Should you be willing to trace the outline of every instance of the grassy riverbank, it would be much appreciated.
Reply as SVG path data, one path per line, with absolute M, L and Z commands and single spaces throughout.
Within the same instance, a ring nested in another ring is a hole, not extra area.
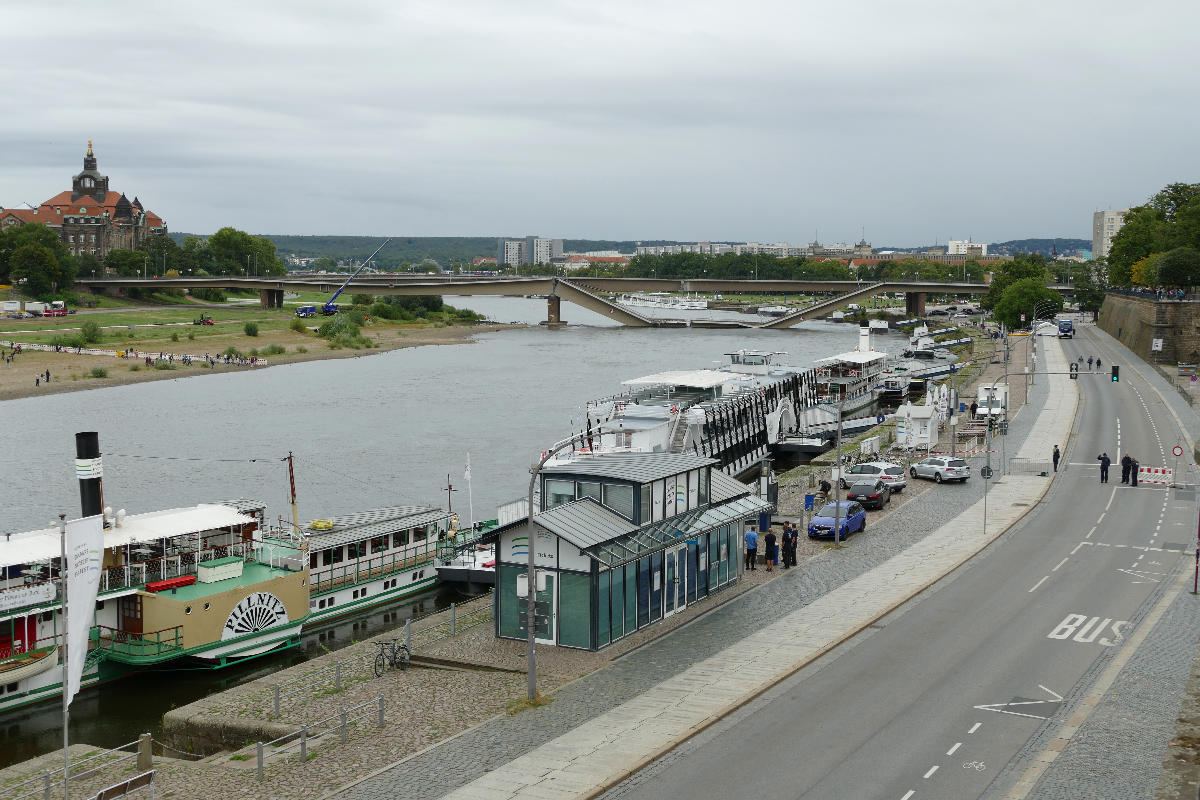
M 210 368 L 202 356 L 229 353 L 266 358 L 271 365 L 331 358 L 344 358 L 414 346 L 461 343 L 476 333 L 510 327 L 438 319 L 407 322 L 373 320 L 361 328 L 362 334 L 374 347 L 333 349 L 327 340 L 316 335 L 314 330 L 328 318 L 305 319 L 296 327 L 294 309 L 266 309 L 256 306 L 213 306 L 196 303 L 188 306 L 117 308 L 80 313 L 64 317 L 0 321 L 0 342 L 46 345 L 71 342 L 80 335 L 85 321 L 99 327 L 99 340 L 86 345 L 97 349 L 138 351 L 175 356 L 173 363 L 146 366 L 145 360 L 74 354 L 73 350 L 61 352 L 24 351 L 9 361 L 0 362 L 0 400 L 29 396 L 228 371 L 264 368 L 221 364 Z M 184 365 L 178 357 L 185 354 L 202 357 L 190 365 Z M 202 314 L 213 318 L 213 325 L 193 324 Z M 12 352 L 5 344 L 5 355 Z M 50 381 L 44 379 L 49 369 Z

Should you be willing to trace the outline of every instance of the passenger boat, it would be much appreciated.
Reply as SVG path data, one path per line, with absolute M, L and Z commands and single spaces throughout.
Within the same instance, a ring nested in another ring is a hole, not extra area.
M 778 305 L 772 306 L 763 306 L 758 308 L 758 314 L 773 317 L 781 317 L 791 313 L 794 309 L 786 306 Z
M 678 310 L 703 310 L 708 308 L 708 300 L 695 295 L 682 297 L 666 292 L 652 292 L 647 293 L 622 294 L 617 298 L 617 302 L 628 307 L 659 308 Z
M 90 686 L 141 669 L 183 660 L 213 668 L 296 645 L 308 614 L 309 572 L 301 556 L 305 545 L 301 538 L 280 530 L 265 532 L 261 502 L 239 500 L 125 516 L 125 512 L 105 513 L 104 548 L 98 594 L 81 685 Z M 0 711 L 61 695 L 61 658 L 62 630 L 61 533 L 53 528 L 9 535 L 0 544 Z
M 866 346 L 861 345 L 854 351 L 838 354 L 818 361 L 818 403 L 826 405 L 840 407 L 842 415 L 851 414 L 873 405 L 878 397 L 877 389 L 881 384 L 888 357 L 884 352 L 871 349 L 869 328 L 861 327 L 860 342 L 865 342 Z

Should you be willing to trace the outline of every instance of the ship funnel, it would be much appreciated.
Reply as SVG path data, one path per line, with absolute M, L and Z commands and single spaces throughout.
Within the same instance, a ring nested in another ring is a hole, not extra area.
M 867 352 L 872 350 L 871 335 L 871 330 L 868 324 L 860 327 L 859 332 L 859 340 L 858 349 L 863 352 Z
M 78 432 L 76 436 L 76 456 L 75 465 L 80 491 L 82 517 L 89 517 L 102 514 L 104 509 L 102 486 L 102 465 L 97 432 Z

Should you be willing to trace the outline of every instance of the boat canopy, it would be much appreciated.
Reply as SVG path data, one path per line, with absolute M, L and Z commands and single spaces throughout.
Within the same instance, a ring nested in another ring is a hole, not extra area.
M 868 364 L 887 359 L 887 354 L 880 351 L 851 351 L 818 360 L 815 363 L 822 365 L 832 365 L 841 362 L 856 364 Z
M 202 504 L 194 507 L 164 510 L 128 516 L 117 526 L 106 528 L 104 534 L 104 547 L 109 548 L 144 543 L 239 525 L 257 522 L 254 518 L 224 504 Z M 12 534 L 0 541 L 0 567 L 48 561 L 61 555 L 61 535 L 56 527 L 26 533 Z
M 703 389 L 714 388 L 728 382 L 732 378 L 728 372 L 706 369 L 702 370 L 670 371 L 657 373 L 639 378 L 624 381 L 621 385 L 630 386 L 679 386 Z

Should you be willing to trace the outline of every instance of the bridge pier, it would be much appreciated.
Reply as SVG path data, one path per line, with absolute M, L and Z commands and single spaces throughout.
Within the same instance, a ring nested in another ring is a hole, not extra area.
M 281 309 L 283 306 L 284 290 L 264 289 L 260 291 L 260 304 L 262 308 L 269 309 Z
M 905 308 L 907 316 L 912 317 L 919 317 L 925 315 L 926 292 L 914 292 L 910 291 L 905 293 Z
M 561 315 L 561 298 L 555 294 L 551 294 L 547 296 L 547 317 L 546 324 L 551 325 L 555 325 L 564 324 Z

